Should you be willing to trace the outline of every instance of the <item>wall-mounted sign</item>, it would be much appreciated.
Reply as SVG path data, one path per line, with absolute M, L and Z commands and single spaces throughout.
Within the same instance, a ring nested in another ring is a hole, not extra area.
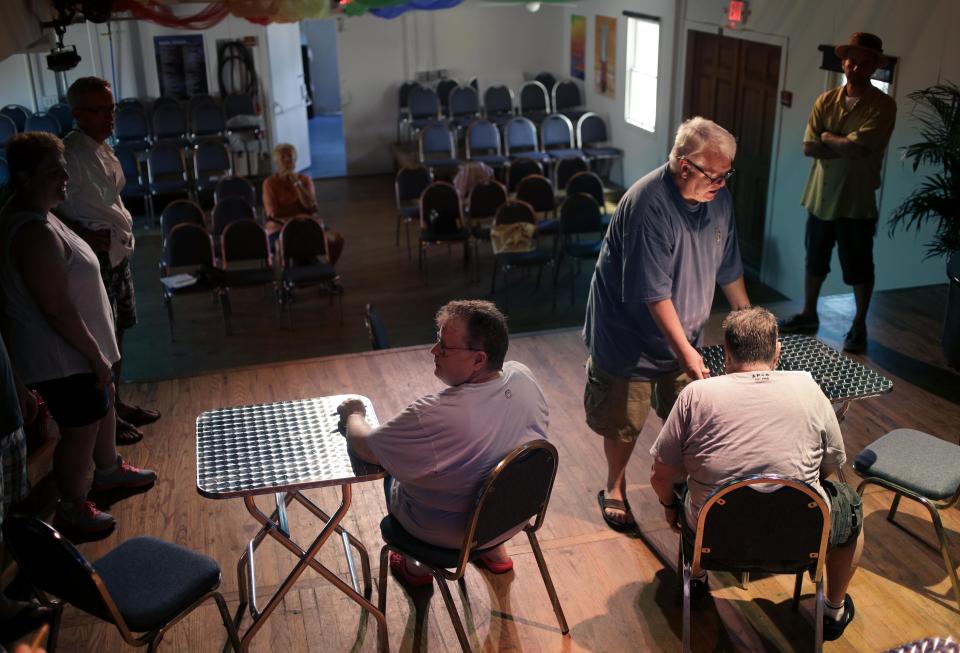
M 154 40 L 160 96 L 184 99 L 200 94 L 208 94 L 206 63 L 203 39 L 203 35 L 180 35 L 176 36 L 155 36 Z

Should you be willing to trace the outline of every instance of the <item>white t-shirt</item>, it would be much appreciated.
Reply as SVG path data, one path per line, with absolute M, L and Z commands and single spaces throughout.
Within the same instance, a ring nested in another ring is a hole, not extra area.
M 716 488 L 735 478 L 756 474 L 776 474 L 801 480 L 811 485 L 829 502 L 820 484 L 821 468 L 832 470 L 845 463 L 844 445 L 836 415 L 829 401 L 807 372 L 791 371 L 758 371 L 736 373 L 697 381 L 687 386 L 681 393 L 650 452 L 654 459 L 666 465 L 683 468 L 688 475 L 687 524 L 695 528 L 700 509 L 711 492 Z
M 372 433 L 367 442 L 381 464 L 395 479 L 389 511 L 411 535 L 437 546 L 459 548 L 478 492 L 487 475 L 506 454 L 523 443 L 547 437 L 548 412 L 544 395 L 528 368 L 519 362 L 507 361 L 500 376 L 488 382 L 449 387 L 436 394 L 422 397 Z

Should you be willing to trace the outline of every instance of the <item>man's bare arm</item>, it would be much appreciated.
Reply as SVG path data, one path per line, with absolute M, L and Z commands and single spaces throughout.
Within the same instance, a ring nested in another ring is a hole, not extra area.
M 698 351 L 689 343 L 687 339 L 672 299 L 668 298 L 663 300 L 648 303 L 647 306 L 660 331 L 664 334 L 682 369 L 691 380 L 706 378 L 709 374 L 709 370 Z
M 743 276 L 731 282 L 720 287 L 732 309 L 730 310 L 738 310 L 750 307 L 750 302 L 747 293 Z

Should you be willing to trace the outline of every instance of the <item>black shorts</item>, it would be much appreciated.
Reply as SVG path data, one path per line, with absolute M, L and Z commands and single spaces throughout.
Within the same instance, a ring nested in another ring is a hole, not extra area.
M 110 304 L 116 331 L 122 331 L 137 325 L 136 301 L 129 256 L 112 268 L 107 253 L 97 253 L 100 264 L 101 274 Z
M 37 390 L 43 398 L 53 417 L 59 427 L 75 428 L 89 425 L 102 419 L 110 409 L 110 396 L 107 388 L 96 388 L 97 378 L 93 373 L 84 373 L 32 384 L 29 389 Z
M 827 221 L 818 218 L 812 214 L 808 214 L 805 237 L 806 251 L 806 273 L 813 277 L 825 277 L 829 273 L 833 247 L 836 242 L 844 283 L 850 285 L 873 284 L 874 278 L 873 247 L 877 224 L 877 220 L 844 218 Z

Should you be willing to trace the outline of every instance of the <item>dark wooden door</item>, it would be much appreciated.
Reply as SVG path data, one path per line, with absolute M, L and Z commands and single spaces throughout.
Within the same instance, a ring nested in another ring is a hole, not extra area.
M 764 229 L 780 66 L 780 47 L 719 35 L 690 30 L 688 34 L 687 65 L 685 84 L 684 117 L 702 116 L 713 120 L 730 131 L 738 140 L 737 156 L 734 165 L 736 172 L 729 185 L 733 196 L 742 255 L 745 264 L 755 270 L 759 269 L 763 249 Z

